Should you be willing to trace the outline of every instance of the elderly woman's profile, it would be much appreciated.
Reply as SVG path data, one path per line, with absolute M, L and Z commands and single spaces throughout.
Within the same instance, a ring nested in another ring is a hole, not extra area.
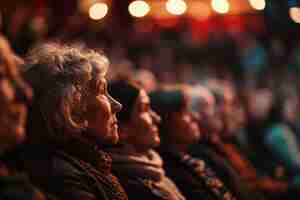
M 29 110 L 27 127 L 28 135 L 28 140 L 24 154 L 25 167 L 34 182 L 40 186 L 45 192 L 63 199 L 127 199 L 125 192 L 114 175 L 110 173 L 111 158 L 100 148 L 104 144 L 115 144 L 118 140 L 118 131 L 116 113 L 121 110 L 121 105 L 109 96 L 105 77 L 109 64 L 107 57 L 103 54 L 77 46 L 68 46 L 55 43 L 47 43 L 33 49 L 28 55 L 25 72 L 25 77 L 33 88 L 35 95 Z

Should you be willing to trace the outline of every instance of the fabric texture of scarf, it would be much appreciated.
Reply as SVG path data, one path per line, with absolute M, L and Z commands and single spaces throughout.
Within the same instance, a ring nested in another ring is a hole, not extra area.
M 119 175 L 120 174 L 125 174 L 129 177 L 136 179 L 142 180 L 145 186 L 149 185 L 155 191 L 163 193 L 167 196 L 171 196 L 170 200 L 171 199 L 183 200 L 185 199 L 175 184 L 166 175 L 165 177 L 165 172 L 163 168 L 163 162 L 159 154 L 153 150 L 149 150 L 148 152 L 142 154 L 134 152 L 133 148 L 129 145 L 124 145 L 120 148 L 116 148 L 108 150 L 113 161 L 112 167 L 113 171 L 117 171 Z

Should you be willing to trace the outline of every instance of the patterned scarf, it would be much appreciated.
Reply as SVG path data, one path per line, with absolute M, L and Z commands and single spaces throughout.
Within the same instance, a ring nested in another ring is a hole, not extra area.
M 204 183 L 204 184 L 213 195 L 217 197 L 217 199 L 228 200 L 236 200 L 236 199 L 224 184 L 216 175 L 216 174 L 211 168 L 207 166 L 204 160 L 197 159 L 193 158 L 187 154 L 183 155 L 177 155 L 177 158 L 179 158 L 181 163 L 187 167 L 190 171 L 192 171 L 195 176 Z

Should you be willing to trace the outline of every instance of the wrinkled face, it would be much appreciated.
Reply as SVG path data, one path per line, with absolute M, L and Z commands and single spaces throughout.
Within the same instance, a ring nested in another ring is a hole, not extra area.
M 88 110 L 87 108 L 88 118 L 87 116 L 89 133 L 93 137 L 104 143 L 109 144 L 113 144 L 117 143 L 119 139 L 117 122 L 116 113 L 121 110 L 121 104 L 115 100 L 108 94 L 107 87 L 107 82 L 105 78 L 101 76 L 96 82 L 96 88 L 94 94 L 89 97 L 88 104 Z
M 139 96 L 137 98 L 128 124 L 128 128 L 127 132 L 130 134 L 127 139 L 127 142 L 133 145 L 142 150 L 147 150 L 156 147 L 160 144 L 160 139 L 157 124 L 160 120 L 160 117 L 151 109 L 150 104 L 150 100 L 147 94 L 144 90 L 140 90 Z
M 0 127 L 0 150 L 6 149 L 13 146 L 18 143 L 24 140 L 25 136 L 25 126 L 27 110 L 25 104 L 25 103 L 17 101 L 15 90 L 12 85 L 9 79 L 5 78 L 0 71 Z
M 191 144 L 195 143 L 199 140 L 201 136 L 199 128 L 197 122 L 198 119 L 186 108 L 178 112 L 176 112 L 172 113 L 167 123 L 170 131 L 170 139 L 174 139 L 176 143 L 185 144 Z

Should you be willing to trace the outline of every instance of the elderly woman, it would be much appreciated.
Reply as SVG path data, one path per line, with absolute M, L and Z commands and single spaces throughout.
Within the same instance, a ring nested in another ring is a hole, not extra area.
M 6 39 L 0 35 L 0 105 L 1 103 L 0 112 L 0 199 L 12 199 L 19 200 L 17 199 L 28 200 L 43 200 L 44 196 L 36 189 L 31 185 L 28 179 L 17 171 L 17 167 L 13 161 L 14 159 L 11 152 L 16 148 L 16 145 L 23 141 L 25 137 L 26 106 L 26 104 L 30 101 L 32 94 L 30 87 L 25 83 L 19 73 L 16 57 L 11 50 L 9 45 Z
M 34 49 L 29 55 L 25 74 L 35 93 L 33 101 L 29 111 L 28 130 L 28 144 L 25 149 L 24 157 L 25 167 L 30 174 L 33 181 L 37 184 L 46 192 L 54 195 L 61 199 L 83 199 L 87 200 L 104 199 L 127 199 L 126 195 L 115 176 L 110 172 L 111 158 L 101 149 L 104 144 L 110 144 L 118 142 L 118 135 L 116 113 L 121 110 L 121 105 L 108 95 L 105 76 L 108 66 L 108 60 L 103 54 L 77 47 L 70 47 L 57 44 L 45 44 Z
M 234 195 L 226 186 L 209 165 L 203 160 L 191 157 L 188 153 L 188 149 L 190 145 L 196 143 L 202 137 L 198 127 L 197 119 L 190 110 L 190 100 L 185 87 L 179 87 L 179 88 L 157 91 L 150 93 L 152 108 L 162 116 L 162 122 L 160 127 L 162 138 L 162 144 L 160 147 L 160 152 L 165 162 L 165 168 L 168 176 L 172 178 L 186 197 L 188 199 L 235 199 Z
M 109 91 L 112 95 L 115 98 L 124 105 L 124 109 L 117 116 L 120 123 L 120 138 L 121 144 L 115 147 L 109 149 L 113 160 L 113 171 L 115 172 L 128 195 L 129 199 L 153 199 L 181 200 L 185 199 L 174 184 L 165 174 L 163 167 L 163 163 L 161 157 L 152 149 L 160 145 L 160 140 L 157 125 L 160 119 L 153 111 L 150 107 L 150 100 L 145 90 L 141 88 L 131 81 L 120 79 L 110 84 Z

